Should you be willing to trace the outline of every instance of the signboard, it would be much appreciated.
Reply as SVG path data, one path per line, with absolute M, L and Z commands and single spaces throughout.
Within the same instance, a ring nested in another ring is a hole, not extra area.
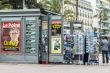
M 82 24 L 73 24 L 74 29 L 75 28 L 82 27 Z
M 63 18 L 60 16 L 53 15 L 51 18 L 53 20 L 61 20 Z
M 20 34 L 21 22 L 2 22 L 2 31 L 1 44 L 1 50 L 4 51 L 19 51 L 20 49 L 20 42 L 21 42 L 20 38 Z

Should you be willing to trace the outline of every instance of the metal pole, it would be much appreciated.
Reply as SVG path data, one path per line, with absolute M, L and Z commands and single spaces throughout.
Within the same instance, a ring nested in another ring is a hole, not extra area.
M 78 0 L 76 0 L 76 23 L 78 20 Z
M 62 4 L 61 11 L 62 15 L 64 15 L 64 0 L 62 0 Z
M 99 52 L 101 52 L 101 33 L 102 29 L 101 31 L 102 27 L 101 29 L 102 25 L 101 26 L 102 23 L 100 18 L 99 25 L 100 25 L 99 32 Z
M 23 0 L 23 9 L 26 9 L 25 0 Z

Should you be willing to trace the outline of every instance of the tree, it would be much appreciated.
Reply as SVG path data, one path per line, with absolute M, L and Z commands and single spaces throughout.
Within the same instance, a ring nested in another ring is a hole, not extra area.
M 42 5 L 44 9 L 47 9 L 54 12 L 59 13 L 61 12 L 62 4 L 62 2 L 63 0 L 42 0 L 38 3 Z M 69 0 L 64 0 L 64 5 L 65 4 L 71 4 L 71 1 Z
M 101 10 L 99 14 L 99 19 L 102 20 L 106 20 L 108 17 L 108 12 L 105 10 Z
M 42 0 L 38 3 L 41 4 L 43 8 L 57 13 L 61 13 L 62 3 L 63 0 Z M 73 11 L 69 9 L 67 11 L 64 7 L 64 16 L 65 20 L 70 21 L 72 21 L 74 18 L 74 11 Z M 73 3 L 69 0 L 64 0 L 64 4 L 67 4 L 72 5 Z
M 10 5 L 11 4 L 13 9 L 22 9 L 23 7 L 23 0 L 9 0 Z
M 26 8 L 31 9 L 40 8 L 41 7 L 37 2 L 37 0 L 25 0 L 26 6 Z
M 41 7 L 40 6 L 37 2 L 37 0 L 9 0 L 9 3 L 12 5 L 13 9 L 23 9 L 23 3 L 24 5 L 27 9 L 33 9 Z
M 93 28 L 95 33 L 96 31 L 97 33 L 97 28 L 96 27 Z
M 1 11 L 3 9 L 12 9 L 12 5 L 6 0 L 0 0 L 0 7 Z
M 74 21 L 74 15 L 75 17 L 74 13 L 75 12 L 69 9 L 67 10 L 65 10 L 64 13 L 64 19 L 67 21 Z
M 102 21 L 109 19 L 108 18 L 108 12 L 105 10 L 101 10 L 98 17 L 100 20 L 99 22 L 100 28 L 99 32 L 100 31 L 101 33 L 101 27 Z M 104 24 L 105 24 L 105 23 L 104 22 Z
M 39 2 L 43 7 L 43 8 L 57 13 L 60 13 L 61 7 L 61 2 L 62 4 L 61 0 L 42 0 Z

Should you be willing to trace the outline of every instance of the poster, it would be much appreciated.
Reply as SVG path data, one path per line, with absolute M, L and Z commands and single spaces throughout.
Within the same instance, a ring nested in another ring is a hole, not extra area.
M 61 38 L 59 37 L 55 37 L 51 38 L 51 53 L 61 53 Z
M 61 20 L 52 20 L 51 25 L 51 53 L 52 53 L 56 54 L 54 53 L 58 54 L 56 53 L 61 53 Z
M 54 20 L 52 21 L 51 30 L 51 35 L 54 36 L 60 36 L 61 34 L 61 20 Z
M 20 31 L 21 23 L 19 22 L 2 22 L 2 31 L 1 44 L 1 50 L 4 51 L 19 51 L 20 49 Z
M 42 21 L 42 28 L 43 30 L 48 29 L 48 21 Z
M 65 47 L 69 47 L 73 48 L 74 46 L 74 38 L 72 34 L 65 34 L 64 37 L 64 45 Z

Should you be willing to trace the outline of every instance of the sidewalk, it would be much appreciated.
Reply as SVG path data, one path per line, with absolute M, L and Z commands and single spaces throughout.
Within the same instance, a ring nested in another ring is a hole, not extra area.
M 0 63 L 0 73 L 110 73 L 110 65 L 58 65 L 54 64 L 52 65 L 48 65 L 34 64 L 14 64 Z

